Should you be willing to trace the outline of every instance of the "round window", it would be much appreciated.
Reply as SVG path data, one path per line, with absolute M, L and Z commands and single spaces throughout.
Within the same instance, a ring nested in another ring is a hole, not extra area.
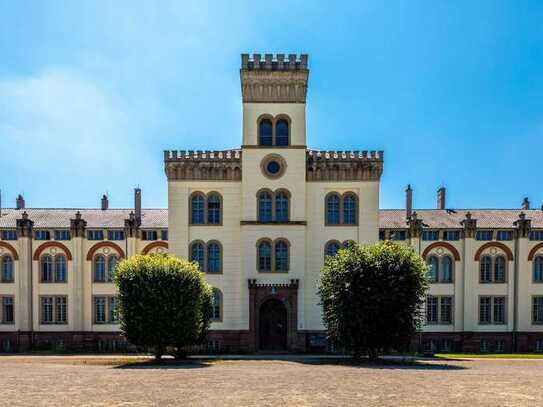
M 283 175 L 286 168 L 286 163 L 282 157 L 276 154 L 272 154 L 267 156 L 263 159 L 261 163 L 261 167 L 262 171 L 266 177 L 271 178 L 278 178 Z
M 281 167 L 281 166 L 277 161 L 273 160 L 272 160 L 268 162 L 266 168 L 269 173 L 274 175 L 278 173 L 280 171 Z

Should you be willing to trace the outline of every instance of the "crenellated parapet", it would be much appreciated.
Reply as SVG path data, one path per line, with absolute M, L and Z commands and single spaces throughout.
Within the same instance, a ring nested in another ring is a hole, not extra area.
M 380 179 L 383 169 L 384 155 L 384 151 L 325 151 L 307 150 L 306 157 L 306 181 L 376 181 Z
M 196 180 L 219 181 L 241 181 L 242 173 L 241 154 L 241 150 L 235 149 L 230 150 L 212 151 L 173 150 L 164 152 L 165 171 L 169 181 L 176 180 Z
M 249 54 L 242 54 L 240 74 L 241 79 L 242 97 L 244 103 L 259 102 L 282 103 L 305 103 L 306 99 L 308 77 L 309 73 L 308 66 L 308 56 L 302 53 L 299 57 L 295 54 L 289 54 L 287 59 L 284 54 L 265 54 L 262 58 L 262 54 L 254 54 L 250 57 Z

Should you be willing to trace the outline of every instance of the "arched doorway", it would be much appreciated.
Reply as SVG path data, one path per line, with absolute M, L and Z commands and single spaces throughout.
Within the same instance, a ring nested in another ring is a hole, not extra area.
M 284 304 L 280 301 L 276 299 L 269 299 L 262 304 L 259 311 L 259 346 L 260 350 L 275 351 L 287 350 L 287 310 Z

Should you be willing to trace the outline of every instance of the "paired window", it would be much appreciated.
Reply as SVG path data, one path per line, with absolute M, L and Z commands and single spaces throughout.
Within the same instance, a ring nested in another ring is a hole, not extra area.
M 325 251 L 325 256 L 335 256 L 340 249 L 342 248 L 346 248 L 351 244 L 356 244 L 356 242 L 349 240 L 345 241 L 342 243 L 336 240 L 333 240 L 326 243 L 325 246 L 324 253 Z
M 480 296 L 479 299 L 479 324 L 506 324 L 506 296 Z
M 142 230 L 141 232 L 142 240 L 147 241 L 152 241 L 157 240 L 158 236 L 158 235 L 157 231 L 153 230 Z
M 14 280 L 14 265 L 13 258 L 9 255 L 5 255 L 0 257 L 0 266 L 1 270 L 0 279 L 0 283 L 12 283 Z
M 40 300 L 41 310 L 41 324 L 67 324 L 67 296 L 42 296 Z
M 290 245 L 288 241 L 284 239 L 276 239 L 274 242 L 269 239 L 261 239 L 257 244 L 257 270 L 260 272 L 289 272 L 289 257 Z
M 55 230 L 54 232 L 54 236 L 55 240 L 57 240 L 66 241 L 71 239 L 71 235 L 70 230 L 65 229 L 61 229 L 59 230 Z
M 289 132 L 289 120 L 285 118 L 271 119 L 273 118 L 262 118 L 258 124 L 258 144 L 261 146 L 288 146 L 290 141 Z
M 118 313 L 117 309 L 118 305 L 118 298 L 115 296 L 93 296 L 94 318 L 94 324 L 118 324 Z
M 453 279 L 453 268 L 454 263 L 451 257 L 447 255 L 438 257 L 433 255 L 427 258 L 428 272 L 428 277 L 431 283 L 452 283 Z
M 113 240 L 118 241 L 123 240 L 125 239 L 125 235 L 123 230 L 108 230 L 108 240 Z
M 429 241 L 435 241 L 439 240 L 439 231 L 435 230 L 426 230 L 422 232 L 422 240 Z
M 50 240 L 50 231 L 46 230 L 37 230 L 34 232 L 34 236 L 35 240 Z
M 448 241 L 458 241 L 460 238 L 460 231 L 456 230 L 447 230 L 443 232 L 443 240 Z
M 543 240 L 543 230 L 532 230 L 529 235 L 529 239 L 533 241 L 539 241 Z
M 489 241 L 493 240 L 493 231 L 491 230 L 480 230 L 476 232 L 476 240 L 483 241 Z
M 217 241 L 210 241 L 206 243 L 197 240 L 190 245 L 189 250 L 190 261 L 197 262 L 201 271 L 208 273 L 222 273 L 222 249 L 221 244 Z
M 536 256 L 533 261 L 533 282 L 539 283 L 543 283 L 543 256 L 539 255 L 541 256 Z
M 330 226 L 335 225 L 358 225 L 358 199 L 355 193 L 347 192 L 342 195 L 338 193 L 331 193 L 326 196 L 325 201 L 325 224 Z
M 222 293 L 219 289 L 215 288 L 213 288 L 212 293 L 212 304 L 211 321 L 218 322 L 222 321 L 222 308 L 223 298 Z
M 0 312 L 0 324 L 14 324 L 14 300 L 13 296 L 0 296 L 0 303 L 1 307 Z
M 427 296 L 426 303 L 426 323 L 430 325 L 431 324 L 438 324 L 443 325 L 452 324 L 453 320 L 453 296 Z
M 222 222 L 222 196 L 216 192 L 211 192 L 206 195 L 200 192 L 196 192 L 191 195 L 190 202 L 190 215 L 189 213 L 190 224 L 195 225 L 220 225 Z
M 101 254 L 97 254 L 93 260 L 93 268 L 94 282 L 112 282 L 115 274 L 115 270 L 117 265 L 119 261 L 119 257 L 115 254 L 112 254 L 108 256 Z
M 499 241 L 509 241 L 513 240 L 513 231 L 507 230 L 498 230 L 496 233 L 496 239 Z
M 65 283 L 67 280 L 67 261 L 65 256 L 61 254 L 53 256 L 48 254 L 44 254 L 46 255 L 41 256 L 40 262 L 41 280 L 42 283 Z
M 87 233 L 87 239 L 93 241 L 104 240 L 104 231 L 102 230 L 88 230 Z
M 290 218 L 290 193 L 285 190 L 278 190 L 274 192 L 269 190 L 262 190 L 257 193 L 257 202 L 258 222 L 288 222 Z
M 3 230 L 0 236 L 2 240 L 17 240 L 17 234 L 16 230 Z
M 504 255 L 500 255 L 493 257 L 485 255 L 480 258 L 479 264 L 480 272 L 480 283 L 506 283 L 507 267 L 507 261 Z

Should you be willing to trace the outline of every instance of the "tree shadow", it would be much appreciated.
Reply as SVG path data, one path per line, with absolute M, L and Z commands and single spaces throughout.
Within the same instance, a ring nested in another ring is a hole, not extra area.
M 138 361 L 125 363 L 118 365 L 113 368 L 118 369 L 185 369 L 196 369 L 210 367 L 211 365 L 210 361 L 200 360 L 167 360 L 157 361 L 153 359 L 145 361 Z
M 299 359 L 296 362 L 309 365 L 335 365 L 355 368 L 397 370 L 463 370 L 468 369 L 468 367 L 459 365 L 448 364 L 447 361 L 442 361 L 437 359 L 433 360 L 407 359 L 396 359 L 392 360 L 388 359 L 378 359 L 374 361 L 367 359 L 362 359 L 358 360 L 350 358 L 324 359 Z

